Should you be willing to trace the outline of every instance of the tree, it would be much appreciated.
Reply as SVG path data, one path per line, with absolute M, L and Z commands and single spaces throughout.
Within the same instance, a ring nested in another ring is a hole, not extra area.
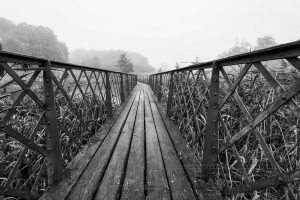
M 272 36 L 268 35 L 261 37 L 256 40 L 256 46 L 253 48 L 256 50 L 262 49 L 277 45 L 277 43 L 276 43 L 274 38 Z
M 18 53 L 34 56 L 47 58 L 48 59 L 65 62 L 68 61 L 68 50 L 65 44 L 59 41 L 58 41 L 57 37 L 51 29 L 47 27 L 39 26 L 35 26 L 24 23 L 16 24 L 11 21 L 4 18 L 0 18 L 0 36 L 3 41 L 2 46 L 3 44 L 3 50 Z
M 126 52 L 122 54 L 121 54 L 119 59 L 118 62 L 117 67 L 120 68 L 121 71 L 125 73 L 128 73 L 133 72 L 133 65 L 130 61 L 126 56 Z
M 233 47 L 226 51 L 220 54 L 219 55 L 220 58 L 223 58 L 236 55 L 244 53 L 251 51 L 251 44 L 249 43 L 245 40 L 240 41 L 239 37 L 238 39 L 237 37 L 235 40 L 235 43 Z
M 91 61 L 90 66 L 97 68 L 100 68 L 101 67 L 101 63 L 99 58 L 96 56 L 94 56 Z

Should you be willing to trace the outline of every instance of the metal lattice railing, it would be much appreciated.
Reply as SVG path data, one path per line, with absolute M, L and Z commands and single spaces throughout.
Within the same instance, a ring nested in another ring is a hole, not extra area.
M 290 199 L 300 198 L 300 188 L 299 184 L 300 178 L 300 129 L 299 125 L 300 115 L 299 103 L 300 99 L 300 80 L 299 76 L 300 68 L 300 41 L 295 42 L 218 60 L 210 62 L 196 64 L 188 67 L 155 74 L 151 75 L 149 79 L 150 85 L 155 94 L 166 110 L 168 117 L 175 121 L 183 136 L 187 139 L 189 146 L 194 149 L 202 166 L 202 179 L 207 180 L 212 179 L 225 196 L 233 196 L 237 199 L 246 198 L 254 198 L 279 199 L 285 195 Z
M 111 117 L 114 111 L 130 94 L 137 81 L 136 75 L 129 74 L 57 62 L 0 51 L 0 152 L 0 198 L 5 196 L 36 198 L 49 186 L 55 185 L 63 179 L 63 170 L 80 149 L 101 126 L 107 118 Z

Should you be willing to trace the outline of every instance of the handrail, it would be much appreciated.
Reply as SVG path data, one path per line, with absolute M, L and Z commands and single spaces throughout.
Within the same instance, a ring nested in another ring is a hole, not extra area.
M 6 51 L 1 51 L 0 49 L 0 62 L 6 62 L 17 61 L 21 62 L 25 64 L 36 64 L 40 65 L 46 62 L 49 62 L 52 66 L 53 67 L 62 68 L 66 68 L 66 67 L 74 69 L 90 70 L 99 71 L 104 71 L 114 73 L 126 74 L 128 73 L 114 71 L 105 69 L 98 68 L 82 65 L 75 64 L 71 63 L 62 62 L 51 60 L 44 58 L 42 58 L 31 56 L 15 53 Z
M 80 149 L 104 122 L 107 118 L 111 117 L 116 109 L 130 94 L 137 82 L 137 75 L 120 72 L 60 62 L 3 51 L 0 51 L 0 68 L 2 72 L 0 78 L 0 138 L 3 142 L 0 150 L 1 168 L 0 196 L 11 196 L 31 198 L 37 198 L 46 187 L 57 185 L 63 178 L 63 170 Z
M 222 66 L 226 66 L 242 64 L 264 61 L 282 59 L 288 57 L 298 57 L 300 53 L 300 41 L 294 41 L 296 42 L 292 42 L 275 46 L 250 52 L 245 53 L 232 56 L 224 58 L 217 59 L 212 61 L 205 62 L 191 65 L 182 68 L 170 70 L 162 72 L 156 73 L 154 74 L 162 74 L 181 71 L 196 69 L 201 68 L 199 69 L 204 69 L 211 68 L 211 67 L 214 62 L 219 64 L 217 65 Z
M 300 90 L 300 80 L 299 76 L 300 70 L 300 41 L 297 41 L 264 49 L 193 65 L 183 68 L 171 70 L 150 75 L 149 80 L 150 85 L 157 97 L 158 101 L 164 105 L 168 117 L 176 121 L 181 132 L 186 138 L 191 146 L 197 150 L 202 166 L 202 173 L 201 178 L 208 181 L 209 179 L 223 181 L 221 189 L 224 195 L 235 195 L 239 193 L 250 195 L 253 190 L 263 192 L 263 189 L 281 185 L 290 199 L 299 198 L 299 194 L 293 194 L 297 187 L 290 182 L 300 181 L 300 176 L 294 163 L 299 162 L 300 157 L 294 153 L 287 157 L 289 153 L 296 151 L 299 145 L 296 134 L 291 135 L 288 130 L 296 127 L 300 118 L 299 96 Z M 274 179 L 279 180 L 271 184 L 266 182 Z M 285 66 L 278 72 L 278 66 Z

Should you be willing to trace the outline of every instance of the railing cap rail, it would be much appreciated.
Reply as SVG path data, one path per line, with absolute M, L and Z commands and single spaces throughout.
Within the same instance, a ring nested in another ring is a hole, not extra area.
M 101 71 L 115 73 L 123 74 L 127 74 L 127 73 L 98 68 L 75 64 L 62 62 L 51 60 L 44 58 L 20 54 L 6 51 L 1 51 L 0 49 L 0 61 L 9 62 L 21 62 L 27 64 L 32 64 L 41 65 L 47 62 L 50 62 L 53 67 L 61 68 L 65 68 L 68 67 L 73 69 L 86 70 Z
M 201 63 L 192 65 L 178 69 L 170 70 L 162 72 L 152 74 L 150 75 L 155 75 L 168 73 L 189 70 L 199 68 L 205 69 L 206 68 L 211 68 L 214 62 L 221 66 L 225 66 L 250 63 L 258 61 L 262 61 L 280 59 L 286 57 L 292 57 L 299 56 L 300 54 L 300 40 L 296 41 L 279 45 L 267 48 L 249 52 L 232 56 Z

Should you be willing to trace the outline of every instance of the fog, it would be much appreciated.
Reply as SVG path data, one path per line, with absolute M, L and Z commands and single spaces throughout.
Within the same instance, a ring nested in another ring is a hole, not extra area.
M 77 49 L 120 50 L 136 52 L 148 58 L 151 65 L 157 68 L 161 67 L 165 69 L 172 68 L 177 61 L 181 66 L 185 62 L 193 61 L 197 57 L 202 61 L 210 60 L 218 57 L 218 55 L 233 46 L 237 37 L 250 43 L 255 43 L 256 39 L 265 35 L 270 35 L 274 37 L 277 43 L 286 43 L 300 39 L 299 12 L 300 0 L 288 0 L 284 1 L 276 0 L 228 0 L 224 1 L 218 0 L 188 0 L 184 1 L 164 0 L 143 1 L 137 0 L 122 1 L 76 0 L 66 0 L 62 1 L 56 0 L 49 1 L 31 0 L 24 1 L 18 0 L 1 0 L 1 17 L 5 17 L 17 23 L 26 22 L 30 24 L 46 26 L 54 30 L 59 40 L 65 43 L 70 51 Z

